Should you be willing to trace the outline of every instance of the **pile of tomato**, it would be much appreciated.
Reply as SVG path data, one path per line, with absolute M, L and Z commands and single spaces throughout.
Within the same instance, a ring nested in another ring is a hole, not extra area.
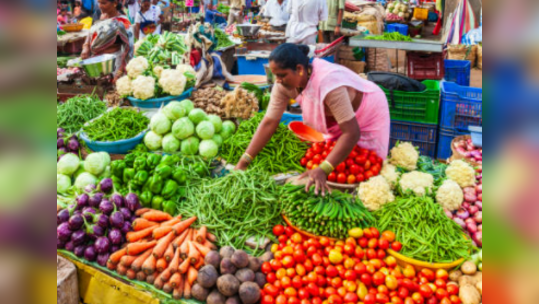
M 376 304 L 380 303 L 409 304 L 460 304 L 459 287 L 453 283 L 448 283 L 449 273 L 443 269 L 436 272 L 426 269 L 417 272 L 411 265 L 406 268 L 399 267 L 395 258 L 387 254 L 389 248 L 399 252 L 403 245 L 395 241 L 395 234 L 391 232 L 380 233 L 377 229 L 353 229 L 350 233 L 350 238 L 345 241 L 333 241 L 328 238 L 306 238 L 289 227 L 276 226 L 273 233 L 279 238 L 279 244 L 273 245 L 274 260 L 263 264 L 262 271 L 267 277 L 267 283 L 262 292 L 262 304 Z
M 370 151 L 356 146 L 352 152 L 351 152 L 346 161 L 338 165 L 335 169 L 328 177 L 328 181 L 343 184 L 355 184 L 367 181 L 371 178 L 379 175 L 383 165 L 383 159 L 377 155 L 376 151 Z M 325 161 L 336 145 L 336 142 L 327 142 L 323 143 L 315 143 L 307 152 L 304 158 L 299 163 L 308 170 L 316 169 L 321 163 Z

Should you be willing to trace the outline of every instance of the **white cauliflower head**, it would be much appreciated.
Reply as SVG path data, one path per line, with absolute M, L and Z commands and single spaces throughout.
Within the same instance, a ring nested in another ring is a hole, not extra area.
M 159 84 L 162 88 L 164 92 L 172 96 L 176 96 L 181 95 L 184 91 L 186 86 L 186 82 L 187 82 L 186 78 L 181 71 L 175 70 L 164 70 L 161 74 L 161 76 L 159 80 Z
M 178 65 L 176 68 L 176 70 L 180 71 L 182 74 L 183 76 L 186 73 L 190 73 L 194 75 L 196 75 L 196 73 L 193 67 L 189 65 L 185 64 L 181 65 Z
M 397 167 L 391 164 L 387 161 L 385 161 L 382 169 L 380 173 L 387 181 L 391 187 L 391 189 L 395 189 L 398 183 L 398 179 L 399 179 L 401 174 L 397 171 Z
M 153 77 L 147 76 L 139 76 L 134 80 L 132 81 L 133 95 L 136 98 L 142 100 L 146 100 L 151 98 L 154 97 L 155 93 L 155 80 Z
M 446 180 L 438 190 L 436 197 L 436 201 L 446 209 L 450 211 L 455 211 L 460 209 L 462 204 L 464 200 L 464 196 L 463 191 L 459 185 L 454 181 L 450 180 Z
M 391 150 L 391 154 L 390 163 L 396 166 L 398 166 L 410 171 L 416 170 L 420 155 L 416 148 L 410 143 L 406 142 L 407 143 L 400 143 Z
M 165 69 L 161 66 L 155 66 L 153 70 L 154 74 L 159 78 L 160 78 L 162 73 L 164 70 Z
M 384 177 L 380 176 L 372 178 L 367 182 L 361 183 L 361 184 L 358 190 L 358 195 L 360 199 L 367 208 L 371 211 L 375 211 L 380 209 L 386 204 L 394 201 L 395 199 L 394 195 L 392 192 L 389 184 Z
M 149 63 L 146 58 L 142 57 L 135 57 L 127 64 L 126 68 L 129 78 L 130 76 L 133 80 L 134 79 L 142 75 L 149 67 Z
M 400 185 L 403 191 L 405 192 L 411 189 L 416 196 L 424 196 L 431 193 L 434 186 L 434 177 L 428 173 L 424 173 L 415 171 L 409 173 L 403 174 L 400 180 Z
M 132 84 L 131 80 L 128 76 L 124 76 L 117 80 L 116 85 L 116 89 L 117 93 L 121 96 L 131 96 L 133 92 Z
M 474 186 L 476 182 L 475 171 L 473 167 L 467 163 L 461 160 L 457 160 L 452 162 L 446 170 L 446 174 L 448 178 L 456 182 L 461 188 L 465 188 L 469 187 Z
M 145 41 L 145 39 L 141 39 L 137 41 L 134 45 L 134 54 L 137 54 L 137 52 L 140 47 Z

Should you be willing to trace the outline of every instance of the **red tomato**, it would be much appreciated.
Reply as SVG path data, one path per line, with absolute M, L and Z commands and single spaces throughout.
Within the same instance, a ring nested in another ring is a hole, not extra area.
M 390 243 L 389 245 L 389 241 L 384 238 L 383 238 L 378 241 L 378 247 L 383 250 L 385 250 L 389 249 Z
M 348 168 L 351 168 L 354 164 L 355 166 L 355 164 L 354 160 L 350 159 L 348 159 L 347 161 L 346 159 L 346 164 Z
M 285 234 L 289 237 L 290 237 L 296 233 L 291 227 L 286 227 L 285 230 Z
M 428 299 L 427 298 L 426 304 L 439 304 L 439 302 L 437 298 L 433 296 L 434 297 L 432 297 Z
M 263 262 L 261 269 L 262 272 L 267 275 L 271 273 L 273 269 L 270 263 L 268 262 L 264 263 Z
M 360 278 L 360 281 L 367 286 L 371 286 L 372 284 L 372 278 L 370 274 L 364 273 L 366 274 L 362 274 Z
M 350 169 L 350 173 L 354 175 L 358 175 L 360 173 L 359 170 L 360 167 L 357 165 L 355 164 L 351 166 Z
M 284 295 L 279 295 L 276 299 L 276 304 L 287 304 L 288 302 L 288 301 L 287 297 L 283 294 Z
M 303 287 L 303 282 L 301 277 L 297 276 L 292 279 L 292 286 L 297 289 L 299 289 Z
M 396 304 L 404 304 L 403 300 L 400 298 L 396 296 L 394 296 L 391 298 L 391 302 L 389 303 Z
M 375 152 L 373 156 L 373 154 L 370 155 L 368 159 L 371 163 L 373 165 L 377 164 L 378 162 L 377 157 Z
M 316 297 L 314 298 L 313 298 L 311 302 L 313 303 L 311 304 L 322 304 L 323 302 L 321 298 L 317 297 Z
M 362 166 L 366 164 L 367 158 L 365 156 L 359 156 L 355 158 L 356 165 L 357 164 Z
M 364 258 L 365 254 L 364 250 L 359 246 L 356 246 L 354 253 L 354 257 L 360 260 L 362 260 Z
M 388 287 L 384 285 L 380 285 L 377 290 L 378 290 L 378 293 L 382 294 L 389 295 L 389 291 Z
M 367 294 L 369 295 L 366 295 L 364 300 L 363 301 L 364 304 L 376 304 L 376 295 L 372 294 Z
M 352 151 L 348 157 L 350 159 L 355 160 L 356 157 L 360 155 L 354 150 L 352 150 Z
M 356 177 L 356 181 L 359 183 L 361 183 L 365 181 L 365 177 L 364 175 L 360 173 L 361 174 L 357 174 Z
M 287 297 L 292 298 L 290 297 L 295 297 L 297 296 L 297 292 L 294 288 L 290 287 L 286 289 L 285 289 L 284 293 Z
M 376 259 L 378 258 L 378 254 L 376 250 L 374 249 L 368 249 L 367 252 L 367 257 L 369 260 Z
M 294 254 L 294 258 L 297 263 L 303 263 L 305 262 L 307 258 L 303 250 L 295 250 Z
M 332 147 L 332 142 L 328 142 L 330 141 L 326 142 L 325 146 L 324 144 L 324 149 L 327 150 Z
M 314 297 L 318 297 L 320 294 L 319 287 L 314 283 L 309 283 L 306 288 L 310 295 Z
M 462 302 L 458 296 L 456 295 L 451 295 L 449 299 L 452 304 L 461 304 Z M 442 299 L 442 304 L 443 304 L 443 300 Z M 447 304 L 449 304 L 448 302 Z
M 337 182 L 340 184 L 346 184 L 347 182 L 347 177 L 344 173 L 340 173 L 337 177 Z
M 376 228 L 371 228 L 372 237 L 377 239 L 380 238 L 380 231 Z
M 371 179 L 373 176 L 374 178 L 374 173 L 371 171 L 367 171 L 365 174 L 365 180 L 367 180 L 367 181 Z
M 355 281 L 357 280 L 357 276 L 356 272 L 352 270 L 347 270 L 349 271 L 346 271 L 345 275 L 345 279 L 348 281 Z
M 323 264 L 323 259 L 321 255 L 317 253 L 312 256 L 312 261 L 314 266 L 319 266 Z
M 344 303 L 358 303 L 359 301 L 359 297 L 354 293 L 347 293 L 344 298 Z
M 394 232 L 388 231 L 384 231 L 382 235 L 382 238 L 386 240 L 390 243 L 394 242 L 396 238 L 396 236 Z
M 394 251 L 399 252 L 402 250 L 402 244 L 399 242 L 393 242 L 391 246 Z
M 368 160 L 367 160 L 364 165 L 365 166 L 363 166 L 366 171 L 370 170 L 372 166 L 372 163 Z
M 328 151 L 324 151 L 321 155 L 322 155 L 322 157 L 324 160 L 327 159 L 328 155 L 329 157 L 329 152 Z
M 312 160 L 315 155 L 313 152 L 308 151 L 305 156 L 306 159 L 308 160 Z
M 368 247 L 371 249 L 377 249 L 378 247 L 378 240 L 374 238 L 371 238 L 368 243 Z
M 420 276 L 421 276 L 425 277 L 429 282 L 433 282 L 435 279 L 435 274 L 432 270 L 428 269 L 423 269 L 422 271 L 421 269 Z
M 447 281 L 449 277 L 449 275 L 447 271 L 442 269 L 441 269 L 436 272 L 436 278 L 439 279 Z
M 365 249 L 368 248 L 368 237 L 364 236 L 366 237 L 361 238 L 358 243 L 360 247 Z M 370 231 L 369 229 L 369 233 L 370 235 Z
M 328 299 L 329 304 L 343 304 L 343 300 L 341 296 L 339 295 L 331 295 Z
M 322 161 L 322 156 L 320 154 L 316 154 L 313 158 L 312 160 L 314 165 L 318 165 L 322 163 L 323 159 Z
M 273 285 L 269 284 L 268 284 L 264 287 L 264 291 L 265 291 L 267 295 L 269 295 L 273 297 L 277 297 L 279 294 L 279 289 Z
M 377 176 L 380 174 L 381 170 L 381 166 L 377 164 L 375 165 L 371 168 L 371 173 L 372 171 L 374 175 Z
M 274 304 L 275 302 L 275 301 L 274 297 L 270 295 L 265 295 L 267 296 L 264 296 L 261 303 L 264 304 Z
M 339 164 L 336 168 L 336 171 L 340 173 L 344 173 L 346 169 L 346 164 L 344 163 Z
M 385 250 L 380 249 L 377 251 L 377 255 L 378 259 L 382 260 L 386 258 L 387 255 Z
M 316 154 L 321 154 L 324 150 L 325 146 L 324 148 L 323 144 L 315 143 L 313 146 L 313 153 Z
M 354 270 L 359 277 L 367 272 L 367 268 L 365 264 L 363 262 L 359 262 L 361 263 L 357 263 L 354 267 Z
M 408 297 L 410 293 L 408 289 L 404 287 L 400 287 L 402 288 L 399 288 L 398 292 L 398 296 L 403 299 L 407 298 Z
M 308 170 L 312 170 L 314 164 L 313 161 L 309 160 L 306 166 L 306 167 Z
M 301 300 L 308 299 L 309 299 L 310 296 L 308 291 L 304 288 L 301 288 L 300 290 L 299 288 L 298 295 Z
M 308 161 L 308 159 L 306 158 L 302 158 L 300 162 L 301 166 L 305 167 L 307 165 Z
M 429 298 L 433 296 L 434 292 L 431 288 L 431 287 L 426 284 L 420 285 L 419 292 L 423 297 L 428 299 Z
M 283 267 L 288 268 L 286 269 L 295 267 L 295 262 L 293 257 L 291 256 L 285 256 L 282 261 L 282 263 Z
M 414 303 L 419 304 L 423 304 L 425 301 L 423 296 L 419 293 L 414 293 L 412 296 L 412 298 L 414 302 Z
M 446 281 L 441 279 L 437 279 L 435 282 L 436 287 L 439 289 L 446 289 L 447 285 Z
M 442 300 L 445 298 L 449 298 L 450 295 L 449 294 L 447 290 L 440 288 L 441 289 L 437 289 L 436 294 L 436 298 L 441 301 Z
M 311 260 L 307 260 L 303 265 L 305 268 L 307 272 L 309 272 L 313 271 L 314 267 L 314 266 Z
M 350 184 L 355 184 L 356 182 L 356 177 L 354 175 L 350 175 L 349 177 L 348 175 L 347 183 Z
M 278 237 L 284 234 L 285 233 L 285 229 L 284 226 L 280 225 L 278 225 L 274 227 L 273 231 L 274 235 Z
M 300 300 L 298 298 L 294 297 L 290 297 L 288 300 L 288 304 L 301 304 Z
M 389 303 L 389 297 L 387 295 L 383 294 L 380 294 L 380 293 L 376 295 L 376 302 L 379 303 L 386 304 L 384 303 Z
M 449 284 L 448 286 L 447 284 L 447 290 L 450 296 L 457 295 L 459 294 L 459 287 L 457 285 L 453 284 Z
M 376 286 L 380 286 L 385 284 L 386 278 L 386 277 L 383 273 L 379 272 L 378 272 L 373 275 L 373 282 Z

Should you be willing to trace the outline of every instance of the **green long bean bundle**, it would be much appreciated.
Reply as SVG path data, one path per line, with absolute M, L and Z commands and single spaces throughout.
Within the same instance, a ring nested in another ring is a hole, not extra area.
M 291 131 L 283 124 L 280 124 L 275 133 L 266 146 L 254 160 L 250 167 L 267 172 L 273 175 L 293 171 L 303 172 L 305 169 L 300 165 L 299 160 L 304 157 L 308 148 L 307 144 L 303 142 Z M 264 113 L 259 113 L 250 120 L 242 122 L 235 135 L 225 141 L 222 147 L 222 157 L 230 163 L 237 164 L 247 149 L 264 117 Z
M 386 205 L 374 214 L 378 222 L 377 227 L 382 231 L 393 231 L 396 235 L 398 240 L 403 244 L 403 248 L 400 253 L 411 258 L 432 263 L 448 263 L 453 262 L 462 258 L 469 259 L 473 247 L 472 242 L 464 237 L 464 233 L 461 227 L 445 215 L 442 207 L 434 202 L 432 198 L 428 197 L 412 197 L 408 198 L 399 198 L 394 202 Z
M 185 201 L 180 204 L 179 213 L 185 217 L 198 216 L 198 222 L 203 224 L 217 236 L 219 246 L 231 246 L 237 249 L 248 249 L 245 243 L 249 238 L 254 237 L 258 240 L 263 237 L 271 237 L 272 228 L 281 222 L 281 216 L 282 204 L 279 199 L 279 190 L 274 180 L 268 175 L 256 170 L 250 170 L 246 172 L 234 172 L 222 178 L 207 180 L 200 186 L 190 188 Z M 255 255 L 263 254 L 263 247 L 259 250 L 256 250 Z
M 96 119 L 83 128 L 83 130 L 90 139 L 94 141 L 114 142 L 133 138 L 148 128 L 149 119 L 141 113 L 133 109 L 115 108 L 97 119 Z
M 101 115 L 106 111 L 107 107 L 106 103 L 102 101 L 95 95 L 83 95 L 69 99 L 65 103 L 57 105 L 57 128 L 62 128 L 69 133 L 74 133 L 80 130 L 85 123 Z
M 406 42 L 413 42 L 413 39 L 409 36 L 405 36 L 397 32 L 392 32 L 394 33 L 384 33 L 383 35 L 371 36 L 366 37 L 365 40 L 372 40 L 385 41 Z

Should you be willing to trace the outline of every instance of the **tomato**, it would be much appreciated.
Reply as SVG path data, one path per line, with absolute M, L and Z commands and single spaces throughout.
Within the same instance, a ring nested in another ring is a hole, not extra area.
M 331 172 L 333 173 L 330 173 L 328 177 L 328 181 L 333 182 L 337 182 L 337 176 L 335 172 Z
M 437 290 L 435 294 L 436 294 L 436 298 L 441 301 L 442 300 L 445 298 L 449 298 L 450 295 L 449 294 L 447 290 L 441 288 Z
M 298 298 L 294 297 L 290 297 L 288 300 L 288 304 L 301 304 L 300 300 Z
M 403 299 L 407 298 L 408 297 L 410 293 L 408 289 L 404 287 L 400 287 L 402 288 L 399 288 L 398 292 L 398 296 Z
M 369 228 L 365 228 L 364 231 L 364 238 L 365 236 L 368 240 L 369 239 L 373 238 L 372 230 Z
M 389 291 L 388 287 L 384 285 L 380 285 L 379 287 L 378 285 L 377 291 L 378 289 L 378 293 L 382 294 L 389 295 Z
M 285 234 L 289 237 L 290 237 L 296 233 L 291 227 L 286 227 L 285 230 Z
M 304 266 L 306 271 L 309 272 L 311 272 L 314 268 L 314 266 L 311 260 L 307 260 L 307 262 L 306 260 L 304 264 L 303 262 L 303 266 Z
M 273 285 L 269 284 L 267 284 L 264 288 L 265 293 L 273 297 L 277 297 L 279 294 L 279 289 Z
M 311 302 L 313 302 L 310 304 L 322 304 L 323 302 L 321 298 L 317 297 L 316 297 L 314 298 L 313 298 Z
M 385 285 L 391 290 L 397 290 L 399 283 L 398 285 L 398 281 L 395 276 L 389 275 L 391 276 L 387 276 L 386 279 Z
M 337 178 L 337 182 L 340 184 L 346 184 L 347 180 L 347 176 L 343 173 L 339 173 L 341 174 L 338 174 Z
M 449 275 L 447 271 L 442 269 L 441 269 L 436 272 L 436 278 L 439 279 L 447 281 L 449 277 Z
M 368 248 L 373 249 L 377 249 L 378 247 L 378 240 L 374 238 L 371 238 L 368 243 Z
M 278 237 L 284 234 L 285 230 L 284 226 L 280 225 L 278 225 L 274 227 L 273 230 L 274 235 Z
M 349 177 L 348 175 L 347 183 L 350 184 L 355 184 L 356 182 L 356 177 L 354 175 L 350 175 Z
M 357 183 L 361 183 L 365 181 L 365 176 L 361 173 L 360 173 L 356 175 L 356 181 Z
M 355 165 L 355 164 L 354 160 L 350 159 L 347 159 L 346 161 L 346 165 L 349 170 L 353 165 Z
M 423 297 L 428 299 L 429 298 L 433 296 L 434 292 L 431 288 L 431 287 L 426 284 L 420 285 L 419 292 Z
M 350 270 L 346 271 L 345 275 L 345 279 L 348 281 L 356 281 L 357 279 L 357 275 L 355 271 L 353 270 Z
M 428 279 L 429 282 L 433 282 L 435 279 L 435 274 L 432 270 L 428 269 L 424 268 L 426 269 L 421 270 L 420 275 L 423 276 Z
M 327 151 L 323 151 L 321 155 L 323 160 L 327 159 L 328 155 L 329 157 L 329 152 Z
M 387 255 L 385 250 L 380 249 L 377 251 L 377 255 L 378 259 L 382 260 L 386 258 Z
M 394 232 L 390 231 L 386 231 L 382 233 L 382 238 L 386 240 L 390 243 L 392 243 L 396 240 L 396 236 Z
M 339 295 L 331 295 L 328 299 L 329 304 L 343 304 L 343 300 L 341 296 Z
M 359 242 L 359 246 L 364 249 L 368 248 L 368 242 L 369 242 L 367 237 L 362 237 L 364 238 L 360 238 L 358 244 Z M 365 231 L 364 234 L 366 233 Z M 370 234 L 370 231 L 369 232 Z
M 311 282 L 306 287 L 306 289 L 311 296 L 315 297 L 319 296 L 320 292 L 319 293 L 319 288 L 316 284 Z
M 275 299 L 274 297 L 270 295 L 265 295 L 267 296 L 264 296 L 261 303 L 264 304 L 273 304 L 275 303 Z
M 300 162 L 301 166 L 305 167 L 307 165 L 308 161 L 308 159 L 306 158 L 302 158 Z
M 449 284 L 448 286 L 447 284 L 447 290 L 450 296 L 457 295 L 459 294 L 459 287 L 457 285 L 453 284 Z
M 267 275 L 271 272 L 272 272 L 273 269 L 270 263 L 269 262 L 265 262 L 264 264 L 263 262 L 261 269 L 262 273 L 266 274 Z
M 402 244 L 399 242 L 393 242 L 391 246 L 394 251 L 399 252 L 402 250 Z
M 312 169 L 313 170 L 317 169 L 319 166 L 318 164 L 313 164 Z
M 323 259 L 321 255 L 317 253 L 312 256 L 312 261 L 314 266 L 321 266 L 323 263 Z
M 380 165 L 377 164 L 375 165 L 371 168 L 371 170 L 375 176 L 378 176 L 380 174 L 381 170 L 382 169 Z
M 414 303 L 419 304 L 423 304 L 425 301 L 423 296 L 419 293 L 414 293 L 412 296 L 412 298 L 414 302 Z
M 373 283 L 377 286 L 379 286 L 385 284 L 386 278 L 386 277 L 383 273 L 379 272 L 376 272 L 373 276 Z
M 313 160 L 313 164 L 317 164 L 317 165 L 321 164 L 323 160 L 322 161 L 322 156 L 319 154 L 317 154 L 313 157 L 312 162 Z
M 405 288 L 409 291 L 413 291 L 414 289 L 414 285 L 412 280 L 410 279 L 403 279 L 402 282 L 401 286 Z
M 447 284 L 445 280 L 439 279 L 438 278 L 435 282 L 436 287 L 439 289 L 445 289 L 447 288 Z
M 371 163 L 373 165 L 377 164 L 378 163 L 377 156 L 375 153 L 373 156 L 372 152 L 368 159 Z
M 339 173 L 344 173 L 346 169 L 346 164 L 344 163 L 339 164 L 336 168 L 336 171 Z
M 394 296 L 391 298 L 391 302 L 389 303 L 396 304 L 404 304 L 403 300 L 400 298 L 396 296 Z
M 286 269 L 282 268 L 283 269 L 279 269 L 276 273 L 276 276 L 277 280 L 282 280 L 285 276 L 286 278 L 287 274 Z
M 312 160 L 315 155 L 314 153 L 313 155 L 313 152 L 308 151 L 305 156 L 306 159 L 308 160 Z
M 354 251 L 354 257 L 360 260 L 362 260 L 364 258 L 365 254 L 364 250 L 359 246 L 357 246 Z
M 455 304 L 461 304 L 462 302 L 460 298 L 456 295 L 451 295 L 449 299 L 450 299 L 450 303 Z M 442 299 L 442 304 L 443 304 L 443 300 Z M 449 304 L 448 302 L 447 304 Z
M 387 295 L 383 294 L 377 294 L 376 297 L 376 302 L 379 303 L 389 303 L 389 297 Z
M 295 297 L 297 296 L 297 292 L 295 288 L 290 287 L 286 289 L 285 289 L 284 293 L 287 297 L 291 298 L 289 297 Z
M 409 266 L 406 267 L 403 272 L 404 276 L 409 279 L 414 279 L 416 275 L 416 272 L 414 267 L 409 265 Z
M 355 160 L 356 164 L 364 166 L 367 160 L 368 159 L 364 156 L 361 155 L 355 158 Z
M 367 160 L 364 165 L 365 166 L 363 166 L 366 171 L 370 170 L 372 166 L 372 163 L 368 160 Z
M 318 281 L 318 275 L 314 272 L 310 272 L 307 276 L 307 278 L 308 282 L 313 283 L 317 283 Z
M 428 299 L 427 298 L 426 304 L 439 304 L 439 302 L 436 297 L 432 296 L 434 297 L 432 297 Z
M 313 161 L 309 161 L 306 166 L 306 167 L 308 170 L 312 170 L 313 169 L 313 165 L 314 165 Z
M 390 245 L 389 241 L 384 238 L 381 238 L 378 242 L 378 247 L 383 250 L 388 250 Z
M 357 153 L 355 149 L 353 150 L 352 151 L 348 157 L 350 159 L 356 160 L 354 159 L 359 156 L 358 151 Z
M 358 298 L 357 294 L 353 293 L 349 292 L 351 293 L 347 293 L 344 298 L 344 303 L 354 303 L 354 304 L 359 302 L 359 296 Z
M 325 147 L 322 144 L 316 143 L 313 146 L 313 153 L 316 154 L 321 154 L 324 150 Z
M 351 166 L 350 167 L 350 173 L 354 175 L 358 175 L 360 173 L 359 169 L 360 170 L 358 165 L 354 164 Z
M 369 295 L 366 295 L 364 300 L 364 304 L 376 304 L 376 295 L 372 294 L 367 294 Z
M 414 300 L 410 297 L 407 297 L 404 302 L 404 304 L 415 304 Z
M 309 293 L 306 288 L 302 288 L 300 289 L 299 289 L 298 293 L 298 297 L 302 300 L 309 299 L 310 297 Z
M 365 175 L 365 179 L 368 181 L 369 180 L 373 177 L 375 176 L 373 172 L 369 170 L 370 171 L 366 171 L 364 175 Z
M 378 255 L 376 250 L 374 249 L 368 249 L 367 252 L 367 258 L 370 260 L 379 258 L 378 257 Z
M 276 299 L 276 304 L 287 304 L 288 302 L 288 301 L 287 297 L 283 294 L 284 295 L 279 295 Z
M 295 252 L 294 250 L 294 260 L 298 263 L 304 263 L 306 261 L 307 257 L 305 255 L 304 251 L 300 250 L 296 250 Z

